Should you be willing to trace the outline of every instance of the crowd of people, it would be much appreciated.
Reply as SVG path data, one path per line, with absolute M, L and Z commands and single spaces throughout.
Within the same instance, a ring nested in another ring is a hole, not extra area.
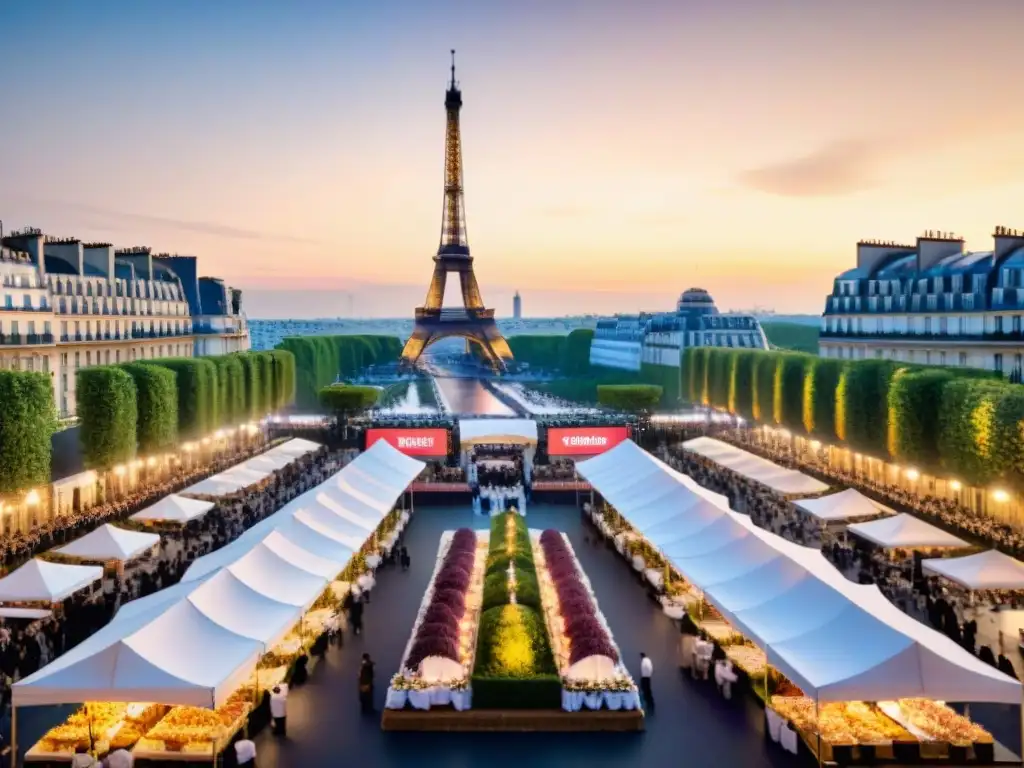
M 922 494 L 895 484 L 884 483 L 852 473 L 844 468 L 836 467 L 821 459 L 798 461 L 789 452 L 771 448 L 743 431 L 729 433 L 728 438 L 742 447 L 762 455 L 781 465 L 791 467 L 818 477 L 831 485 L 853 487 L 882 500 L 887 505 L 909 511 L 920 517 L 928 518 L 947 528 L 1018 558 L 1024 558 L 1024 531 L 971 509 L 952 499 Z
M 265 442 L 257 441 L 219 454 L 210 461 L 191 468 L 177 467 L 170 477 L 144 484 L 108 500 L 72 514 L 59 515 L 49 519 L 36 521 L 29 532 L 13 532 L 0 538 L 0 563 L 5 573 L 23 563 L 38 553 L 62 546 L 103 524 L 122 520 L 151 505 L 162 498 L 243 461 L 265 449 Z
M 572 480 L 576 479 L 576 474 L 575 463 L 572 459 L 553 459 L 548 463 L 540 463 L 535 460 L 532 478 L 539 481 L 548 480 Z
M 927 577 L 922 571 L 920 561 L 939 552 L 885 550 L 827 528 L 798 510 L 790 501 L 766 487 L 710 460 L 681 448 L 662 446 L 662 456 L 673 468 L 690 476 L 702 486 L 726 497 L 732 509 L 749 515 L 756 524 L 787 539 L 807 546 L 818 547 L 847 578 L 862 584 L 874 584 L 899 608 L 948 636 L 967 650 L 1012 676 L 1017 676 L 1013 663 L 1005 654 L 1006 640 L 997 630 L 988 631 L 985 639 L 998 646 L 998 655 L 988 643 L 979 644 L 979 621 L 991 621 L 991 611 L 1005 605 L 1015 608 L 1024 605 L 1024 596 L 1015 593 L 967 594 L 936 577 Z M 1018 640 L 1010 638 L 1010 645 L 1015 648 Z
M 280 469 L 258 486 L 220 500 L 208 513 L 185 524 L 165 527 L 159 547 L 151 554 L 125 564 L 122 572 L 106 572 L 98 587 L 72 595 L 57 606 L 49 617 L 33 621 L 7 618 L 0 620 L 0 699 L 2 711 L 9 712 L 10 684 L 33 673 L 54 659 L 77 645 L 108 623 L 121 605 L 177 583 L 195 560 L 235 540 L 246 530 L 302 493 L 320 483 L 340 466 L 351 460 L 357 453 L 352 450 L 333 452 L 323 447 Z M 130 514 L 134 507 L 122 510 L 122 515 Z M 0 725 L 0 733 L 7 734 L 8 729 Z
M 424 469 L 417 478 L 418 482 L 439 483 L 459 483 L 466 482 L 466 473 L 463 468 L 456 466 L 450 466 L 436 462 L 428 462 Z

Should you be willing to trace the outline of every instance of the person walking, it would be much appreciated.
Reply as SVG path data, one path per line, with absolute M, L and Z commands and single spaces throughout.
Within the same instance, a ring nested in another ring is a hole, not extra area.
M 402 546 L 400 552 L 400 563 L 402 571 L 408 571 L 410 567 L 411 563 L 407 548 L 404 546 Z
M 371 714 L 373 710 L 374 663 L 368 653 L 363 653 L 359 671 L 358 684 L 360 706 L 362 714 Z
M 273 733 L 278 736 L 282 737 L 286 737 L 286 718 L 288 689 L 287 685 L 283 683 L 275 686 L 272 690 L 270 698 L 270 709 L 273 725 Z
M 354 635 L 360 635 L 362 628 L 363 605 L 362 594 L 354 598 L 350 608 L 350 622 L 352 629 Z
M 641 653 L 640 674 L 640 689 L 647 709 L 653 716 L 655 709 L 655 702 L 652 689 L 651 680 L 653 673 L 653 664 L 648 656 L 643 652 Z

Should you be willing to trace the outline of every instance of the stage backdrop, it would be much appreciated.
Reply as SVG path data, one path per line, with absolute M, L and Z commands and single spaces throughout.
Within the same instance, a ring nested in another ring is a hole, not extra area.
M 547 435 L 547 450 L 549 456 L 591 456 L 599 454 L 615 446 L 629 438 L 629 427 L 622 426 L 607 427 L 549 428 Z
M 407 455 L 426 457 L 442 457 L 447 455 L 449 451 L 449 433 L 448 429 L 432 428 L 369 428 L 366 434 L 366 448 L 370 447 L 379 440 L 384 440 Z

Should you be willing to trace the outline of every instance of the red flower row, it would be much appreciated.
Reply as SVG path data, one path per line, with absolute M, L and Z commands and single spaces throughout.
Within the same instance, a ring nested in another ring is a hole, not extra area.
M 560 532 L 548 528 L 541 534 L 540 541 L 548 571 L 558 596 L 560 613 L 565 623 L 565 634 L 570 643 L 570 665 L 594 655 L 606 656 L 617 662 L 618 656 L 608 633 L 598 619 L 595 601 L 582 579 L 576 559 Z
M 470 582 L 475 560 L 477 540 L 475 532 L 463 527 L 455 532 L 445 558 L 434 579 L 432 597 L 417 631 L 404 665 L 408 669 L 416 670 L 424 659 L 431 656 L 438 656 L 459 662 L 459 624 L 465 612 L 465 598 Z

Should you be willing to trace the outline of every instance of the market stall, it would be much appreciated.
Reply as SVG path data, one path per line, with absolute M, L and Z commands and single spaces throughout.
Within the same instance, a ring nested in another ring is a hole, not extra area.
M 790 495 L 800 495 L 815 494 L 828 490 L 827 485 L 796 470 L 789 469 L 735 446 L 713 438 L 703 436 L 683 442 L 682 447 L 736 472 L 749 479 L 762 484 L 781 494 Z
M 305 540 L 318 540 L 318 552 L 309 551 L 287 534 L 295 531 L 293 516 L 274 513 L 256 535 L 246 535 L 231 556 L 176 585 L 125 605 L 109 624 L 75 648 L 13 687 L 14 712 L 21 706 L 87 702 L 67 723 L 52 730 L 28 752 L 38 760 L 71 755 L 81 742 L 83 721 L 106 741 L 90 740 L 100 752 L 111 747 L 130 715 L 136 717 L 125 733 L 132 734 L 133 754 L 140 758 L 214 761 L 244 724 L 252 707 L 267 688 L 286 679 L 294 665 L 323 633 L 328 619 L 353 581 L 363 579 L 370 557 L 378 555 L 379 541 L 395 536 L 409 517 L 391 509 L 376 514 L 377 526 L 364 529 L 355 549 L 334 540 L 310 528 Z M 383 442 L 362 465 L 364 470 L 392 475 L 381 482 L 395 490 L 394 502 L 420 471 L 422 463 L 403 457 L 399 463 L 382 459 L 381 453 L 398 452 Z M 153 723 L 142 723 L 152 712 L 144 702 L 156 702 L 162 708 Z M 301 505 L 321 492 L 326 483 L 295 500 Z
M 185 523 L 204 515 L 216 506 L 214 502 L 190 498 L 175 494 L 171 494 L 161 499 L 152 505 L 131 516 L 131 520 L 138 522 Z
M 103 568 L 99 566 L 90 566 L 55 563 L 36 558 L 0 579 L 0 602 L 9 603 L 54 603 L 59 602 L 74 593 L 87 588 L 103 577 Z
M 916 549 L 949 548 L 957 549 L 970 548 L 970 544 L 964 540 L 905 512 L 893 516 L 870 522 L 852 524 L 847 528 L 848 532 L 885 549 Z
M 126 561 L 134 559 L 149 552 L 160 543 L 160 534 L 128 530 L 108 524 L 104 524 L 82 537 L 75 540 L 69 544 L 52 551 L 60 556 L 95 562 Z
M 891 509 L 874 501 L 853 488 L 849 488 L 840 492 L 815 498 L 795 500 L 793 503 L 798 509 L 824 523 L 842 522 L 894 514 Z
M 986 664 L 952 641 L 901 612 L 874 586 L 852 584 L 816 550 L 797 545 L 756 526 L 749 518 L 714 505 L 700 503 L 698 495 L 685 503 L 686 485 L 680 481 L 676 505 L 652 505 L 630 492 L 631 481 L 619 471 L 636 447 L 617 448 L 577 466 L 580 472 L 614 506 L 636 535 L 645 538 L 689 585 L 699 604 L 709 605 L 716 612 L 705 619 L 703 628 L 713 642 L 699 649 L 706 670 L 712 645 L 749 647 L 732 657 L 736 667 L 750 666 L 749 673 L 763 676 L 762 689 L 768 707 L 784 721 L 794 725 L 797 711 L 806 712 L 805 699 L 819 716 L 824 704 L 868 703 L 873 713 L 878 702 L 917 700 L 1021 704 L 1021 684 Z M 823 717 L 814 734 L 804 734 L 809 747 L 825 760 L 833 746 L 849 746 L 843 741 L 831 741 Z
M 247 469 L 241 466 L 236 466 L 200 481 L 179 492 L 184 495 L 204 497 L 220 497 L 230 495 L 254 486 L 271 477 L 272 471 L 261 469 Z
M 968 590 L 1024 590 L 1024 563 L 1016 559 L 995 550 L 989 550 L 972 555 L 960 557 L 926 559 L 921 562 L 923 570 L 936 574 L 955 582 Z

